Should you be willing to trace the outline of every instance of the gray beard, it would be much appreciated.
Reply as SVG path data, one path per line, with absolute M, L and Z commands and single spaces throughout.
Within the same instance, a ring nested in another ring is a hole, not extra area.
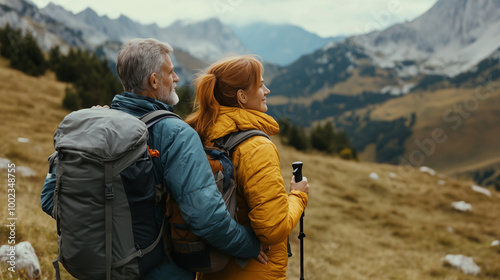
M 175 83 L 172 87 L 172 89 L 169 93 L 167 90 L 162 84 L 159 92 L 159 96 L 158 100 L 168 105 L 172 105 L 171 106 L 175 105 L 179 102 L 179 98 L 175 90 Z

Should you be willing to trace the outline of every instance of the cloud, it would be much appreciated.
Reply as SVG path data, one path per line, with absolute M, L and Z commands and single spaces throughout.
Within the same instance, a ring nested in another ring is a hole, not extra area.
M 276 23 L 289 23 L 297 25 L 323 36 L 329 36 L 343 34 L 363 33 L 387 27 L 395 23 L 413 19 L 427 11 L 437 0 L 422 0 L 416 3 L 410 0 L 353 0 L 349 1 L 341 0 L 316 0 L 312 1 L 296 0 L 279 1 L 251 0 L 233 0 L 234 5 L 220 17 L 225 23 L 240 25 L 257 21 L 264 21 Z M 228 0 L 215 0 L 216 2 Z
M 114 19 L 122 14 L 134 20 L 144 24 L 156 23 L 161 26 L 167 26 L 179 19 L 190 20 L 201 20 L 213 17 L 217 17 L 228 25 L 241 25 L 253 22 L 262 21 L 274 23 L 288 23 L 300 26 L 321 36 L 345 35 L 368 32 L 374 29 L 383 28 L 395 23 L 415 18 L 430 8 L 438 0 L 422 0 L 418 1 L 406 0 L 313 0 L 309 1 L 303 0 L 187 0 L 180 1 L 164 0 L 149 0 L 137 1 L 125 0 L 121 1 L 115 0 L 91 0 L 83 1 L 57 0 L 53 2 L 75 13 L 90 7 L 100 15 L 106 15 Z M 40 8 L 47 4 L 49 0 L 33 0 Z M 399 7 L 398 12 L 393 12 L 395 7 Z

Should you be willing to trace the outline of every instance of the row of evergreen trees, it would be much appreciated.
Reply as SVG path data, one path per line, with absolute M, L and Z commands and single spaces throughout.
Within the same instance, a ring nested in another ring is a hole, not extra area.
M 43 75 L 48 68 L 48 64 L 42 52 L 33 36 L 29 33 L 23 36 L 20 30 L 15 30 L 10 27 L 10 25 L 6 25 L 6 27 L 0 30 L 0 55 L 10 60 L 10 67 L 16 69 L 33 76 L 38 76 Z
M 58 80 L 72 84 L 72 86 L 67 87 L 63 104 L 64 107 L 70 110 L 74 110 L 98 104 L 109 104 L 116 93 L 122 92 L 122 87 L 118 79 L 109 66 L 108 61 L 104 59 L 99 59 L 96 54 L 88 51 L 76 50 L 71 49 L 66 55 L 62 54 L 58 46 L 51 49 L 47 59 L 33 36 L 29 32 L 22 36 L 21 30 L 16 30 L 7 25 L 6 27 L 0 30 L 0 55 L 10 60 L 10 67 L 17 69 L 29 75 L 36 76 L 44 75 L 48 69 L 54 71 Z
M 311 128 L 309 132 L 302 126 L 298 126 L 290 122 L 290 119 L 280 119 L 278 122 L 280 126 L 280 136 L 282 143 L 293 147 L 298 150 L 305 151 L 312 149 L 330 154 L 334 154 L 339 156 L 344 159 L 360 160 L 358 158 L 357 151 L 351 146 L 350 141 L 345 131 L 337 132 L 335 130 L 332 122 L 328 121 L 323 123 L 318 123 Z
M 71 49 L 66 55 L 61 54 L 59 47 L 56 46 L 49 51 L 49 61 L 50 69 L 54 71 L 58 80 L 65 82 L 72 83 L 74 86 L 66 88 L 66 94 L 62 105 L 69 110 L 75 110 L 90 107 L 97 104 L 110 104 L 115 94 L 119 93 L 123 91 L 121 84 L 116 76 L 111 70 L 110 66 L 107 60 L 98 58 L 96 54 L 88 51 L 76 50 Z

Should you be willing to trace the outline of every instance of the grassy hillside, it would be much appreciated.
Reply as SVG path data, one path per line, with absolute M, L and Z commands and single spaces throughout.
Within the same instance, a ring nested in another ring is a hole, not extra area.
M 491 82 L 488 87 L 482 87 L 452 88 L 413 93 L 400 98 L 390 100 L 374 109 L 371 113 L 372 120 L 390 120 L 402 117 L 408 117 L 414 111 L 416 115 L 416 122 L 411 136 L 405 143 L 405 158 L 409 161 L 410 154 L 415 151 L 423 151 L 425 155 L 424 161 L 420 165 L 431 166 L 447 174 L 454 174 L 483 167 L 500 162 L 500 143 L 498 139 L 500 132 L 499 112 L 500 104 L 500 87 L 498 83 Z M 431 136 L 434 129 L 442 130 L 445 135 L 446 141 L 442 143 L 435 142 Z M 418 146 L 416 143 L 427 143 L 428 152 Z M 431 139 L 436 149 L 432 150 Z M 420 161 L 419 157 L 414 155 L 416 161 Z
M 347 161 L 316 155 L 304 155 L 280 146 L 283 175 L 286 181 L 290 179 L 290 162 L 300 159 L 304 161 L 304 174 L 311 183 L 310 202 L 306 211 L 305 223 L 306 279 L 495 279 L 500 277 L 499 247 L 490 247 L 491 242 L 499 237 L 500 231 L 498 220 L 500 194 L 495 192 L 491 198 L 471 190 L 472 182 L 455 180 L 441 175 L 432 175 L 413 169 L 406 169 L 388 165 Z M 444 264 L 441 260 L 446 254 L 462 254 L 473 258 L 482 269 L 481 276 L 468 276 Z M 295 256 L 290 259 L 289 279 L 298 279 L 299 268 L 297 229 L 295 229 L 293 247 Z M 471 213 L 457 212 L 451 208 L 451 203 L 463 200 L 475 207 Z M 380 177 L 379 181 L 369 178 L 370 172 L 376 172 Z
M 500 239 L 500 225 L 497 220 L 500 213 L 500 193 L 493 191 L 491 198 L 471 189 L 472 183 L 395 166 L 347 161 L 318 154 L 304 154 L 282 145 L 275 139 L 280 153 L 285 183 L 291 180 L 291 162 L 298 160 L 304 161 L 304 173 L 311 185 L 310 199 L 305 218 L 305 279 L 495 279 L 500 278 L 500 247 L 490 247 L 491 241 Z M 27 166 L 39 173 L 32 177 L 16 176 L 16 242 L 29 240 L 34 246 L 42 266 L 42 279 L 55 279 L 51 261 L 57 256 L 57 240 L 54 221 L 40 210 L 39 196 L 47 166 L 46 159 L 52 152 L 52 136 L 58 124 L 68 112 L 60 108 L 65 85 L 56 81 L 51 73 L 39 78 L 29 77 L 17 71 L 5 68 L 5 61 L 0 60 L 0 112 L 3 124 L 0 128 L 0 158 L 7 158 L 18 166 Z M 477 276 L 466 275 L 440 260 L 447 254 L 461 254 L 472 257 L 481 268 L 481 273 Z M 297 227 L 290 238 L 294 255 L 289 261 L 288 279 L 299 279 L 299 249 Z M 472 205 L 473 211 L 465 213 L 454 211 L 450 203 L 463 200 Z M 6 227 L 0 227 L 0 244 L 7 244 L 8 231 Z M 6 200 L 7 179 L 0 181 L 0 195 Z M 0 279 L 17 279 L 3 268 Z M 0 219 L 6 222 L 7 214 L 6 202 L 0 212 Z M 368 177 L 371 172 L 376 172 L 380 177 L 377 181 Z M 29 143 L 18 142 L 18 137 L 29 138 Z M 7 178 L 6 169 L 1 169 L 2 178 Z M 72 279 L 67 274 L 63 274 L 64 279 Z
M 382 88 L 393 81 L 387 77 L 390 72 L 386 70 L 378 69 L 375 76 L 362 76 L 359 69 L 354 68 L 351 72 L 351 75 L 344 81 L 337 83 L 333 86 L 324 88 L 307 97 L 289 97 L 281 95 L 273 95 L 272 93 L 268 98 L 268 103 L 275 106 L 289 104 L 301 104 L 309 106 L 315 101 L 321 102 L 331 94 L 336 93 L 349 96 L 353 96 L 360 95 L 364 92 L 372 92 Z M 271 87 L 271 94 L 273 89 Z

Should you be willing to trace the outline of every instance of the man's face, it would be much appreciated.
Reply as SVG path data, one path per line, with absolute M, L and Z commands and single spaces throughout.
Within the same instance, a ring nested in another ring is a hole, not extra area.
M 174 71 L 174 67 L 169 55 L 164 55 L 165 59 L 161 69 L 159 80 L 160 80 L 158 90 L 158 100 L 168 105 L 175 105 L 179 102 L 179 98 L 175 90 L 176 83 L 180 80 Z

